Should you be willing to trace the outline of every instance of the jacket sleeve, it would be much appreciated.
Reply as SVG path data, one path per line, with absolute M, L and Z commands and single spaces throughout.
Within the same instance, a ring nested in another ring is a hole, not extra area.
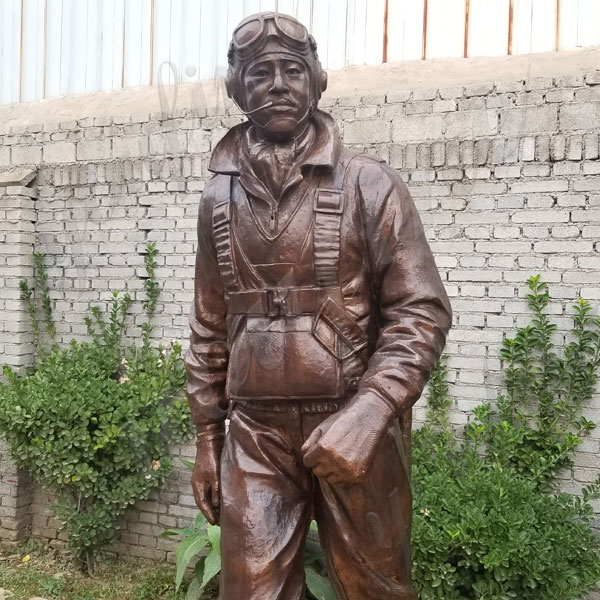
M 190 404 L 193 421 L 198 431 L 224 422 L 226 414 L 225 397 L 225 384 L 228 360 L 226 324 L 227 309 L 213 241 L 212 224 L 212 208 L 214 201 L 215 177 L 208 182 L 201 199 L 198 216 L 198 239 L 195 268 L 194 297 L 190 311 L 189 322 L 191 330 L 190 345 L 185 358 L 185 366 L 188 378 L 186 393 Z
M 357 190 L 365 227 L 365 241 L 375 303 L 379 313 L 379 328 L 375 349 L 369 360 L 368 367 L 360 381 L 355 401 L 371 401 L 376 397 L 386 402 L 397 415 L 410 408 L 419 398 L 431 372 L 443 350 L 452 319 L 451 307 L 423 230 L 420 218 L 406 186 L 394 171 L 385 164 L 371 161 L 363 165 L 358 176 Z

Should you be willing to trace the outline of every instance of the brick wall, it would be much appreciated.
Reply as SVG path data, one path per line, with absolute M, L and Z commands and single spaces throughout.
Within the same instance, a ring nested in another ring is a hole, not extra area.
M 585 74 L 388 93 L 384 95 L 324 98 L 322 106 L 337 118 L 347 144 L 386 158 L 410 186 L 455 310 L 455 323 L 448 342 L 454 402 L 452 420 L 457 426 L 467 421 L 467 412 L 480 402 L 496 398 L 501 380 L 499 352 L 502 337 L 528 321 L 524 280 L 539 272 L 549 284 L 553 301 L 549 309 L 558 324 L 557 341 L 564 340 L 570 326 L 569 307 L 580 296 L 591 300 L 597 310 L 600 297 L 600 172 L 598 126 L 600 119 L 600 70 Z M 86 334 L 82 316 L 90 302 L 105 305 L 111 290 L 126 289 L 140 301 L 144 295 L 136 275 L 143 267 L 142 249 L 147 241 L 156 241 L 160 250 L 158 276 L 163 285 L 154 337 L 163 341 L 187 338 L 187 311 L 192 298 L 197 203 L 206 179 L 209 153 L 227 129 L 242 119 L 233 110 L 177 111 L 170 117 L 158 114 L 137 114 L 124 117 L 100 117 L 9 130 L 0 136 L 0 164 L 38 166 L 36 213 L 37 247 L 46 253 L 55 301 L 58 332 L 63 341 Z M 185 469 L 179 467 L 161 491 L 129 513 L 115 550 L 153 558 L 172 558 L 172 544 L 153 537 L 163 529 L 189 520 L 195 512 Z M 564 488 L 575 492 L 598 474 L 600 429 L 580 447 L 573 472 L 566 475 Z M 44 497 L 39 491 L 34 498 L 33 534 L 56 537 L 55 523 L 43 513 Z M 584 414 L 600 424 L 600 400 L 597 395 Z M 142 309 L 138 306 L 127 332 L 138 336 Z M 416 411 L 417 420 L 423 420 L 425 408 L 421 400 Z M 6 289 L 16 289 L 16 278 L 5 278 Z M 191 447 L 175 449 L 176 453 L 192 456 Z
M 26 306 L 20 300 L 19 279 L 31 279 L 33 272 L 33 254 L 36 238 L 35 232 L 37 216 L 35 209 L 36 190 L 26 186 L 35 176 L 35 171 L 30 168 L 4 169 L 0 176 L 0 364 L 10 366 L 14 369 L 20 369 L 30 364 L 34 352 L 33 337 L 29 329 Z M 4 443 L 0 439 L 0 538 L 13 542 L 27 537 L 31 522 L 31 487 L 28 475 L 17 467 L 11 459 Z

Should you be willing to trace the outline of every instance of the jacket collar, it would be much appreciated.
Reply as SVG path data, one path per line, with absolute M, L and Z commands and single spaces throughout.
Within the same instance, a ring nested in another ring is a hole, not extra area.
M 320 166 L 332 169 L 336 166 L 341 150 L 342 145 L 337 125 L 331 115 L 318 109 L 311 118 L 316 130 L 316 136 L 313 148 L 304 159 L 299 167 L 312 166 Z M 208 167 L 209 171 L 220 174 L 239 175 L 250 170 L 242 151 L 244 138 L 251 123 L 247 121 L 233 127 L 221 140 L 214 149 Z

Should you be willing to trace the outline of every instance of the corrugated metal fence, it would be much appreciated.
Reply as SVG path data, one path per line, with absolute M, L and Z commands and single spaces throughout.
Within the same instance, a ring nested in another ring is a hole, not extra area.
M 222 76 L 225 72 L 227 47 L 233 27 L 246 15 L 265 10 L 275 10 L 293 15 L 307 25 L 319 43 L 319 53 L 325 68 L 334 69 L 350 65 L 377 64 L 388 61 L 454 56 L 472 56 L 518 54 L 600 44 L 600 0 L 228 0 L 18 0 L 0 0 L 0 104 L 151 84 L 198 81 Z

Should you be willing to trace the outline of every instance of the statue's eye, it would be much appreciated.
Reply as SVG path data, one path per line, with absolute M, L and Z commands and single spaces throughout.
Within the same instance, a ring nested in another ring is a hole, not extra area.
M 289 75 L 293 75 L 295 76 L 300 74 L 301 72 L 301 70 L 296 67 L 289 67 L 287 70 L 287 74 Z
M 255 70 L 250 74 L 254 77 L 261 78 L 266 77 L 269 75 L 269 71 L 267 69 L 261 68 L 256 70 Z

